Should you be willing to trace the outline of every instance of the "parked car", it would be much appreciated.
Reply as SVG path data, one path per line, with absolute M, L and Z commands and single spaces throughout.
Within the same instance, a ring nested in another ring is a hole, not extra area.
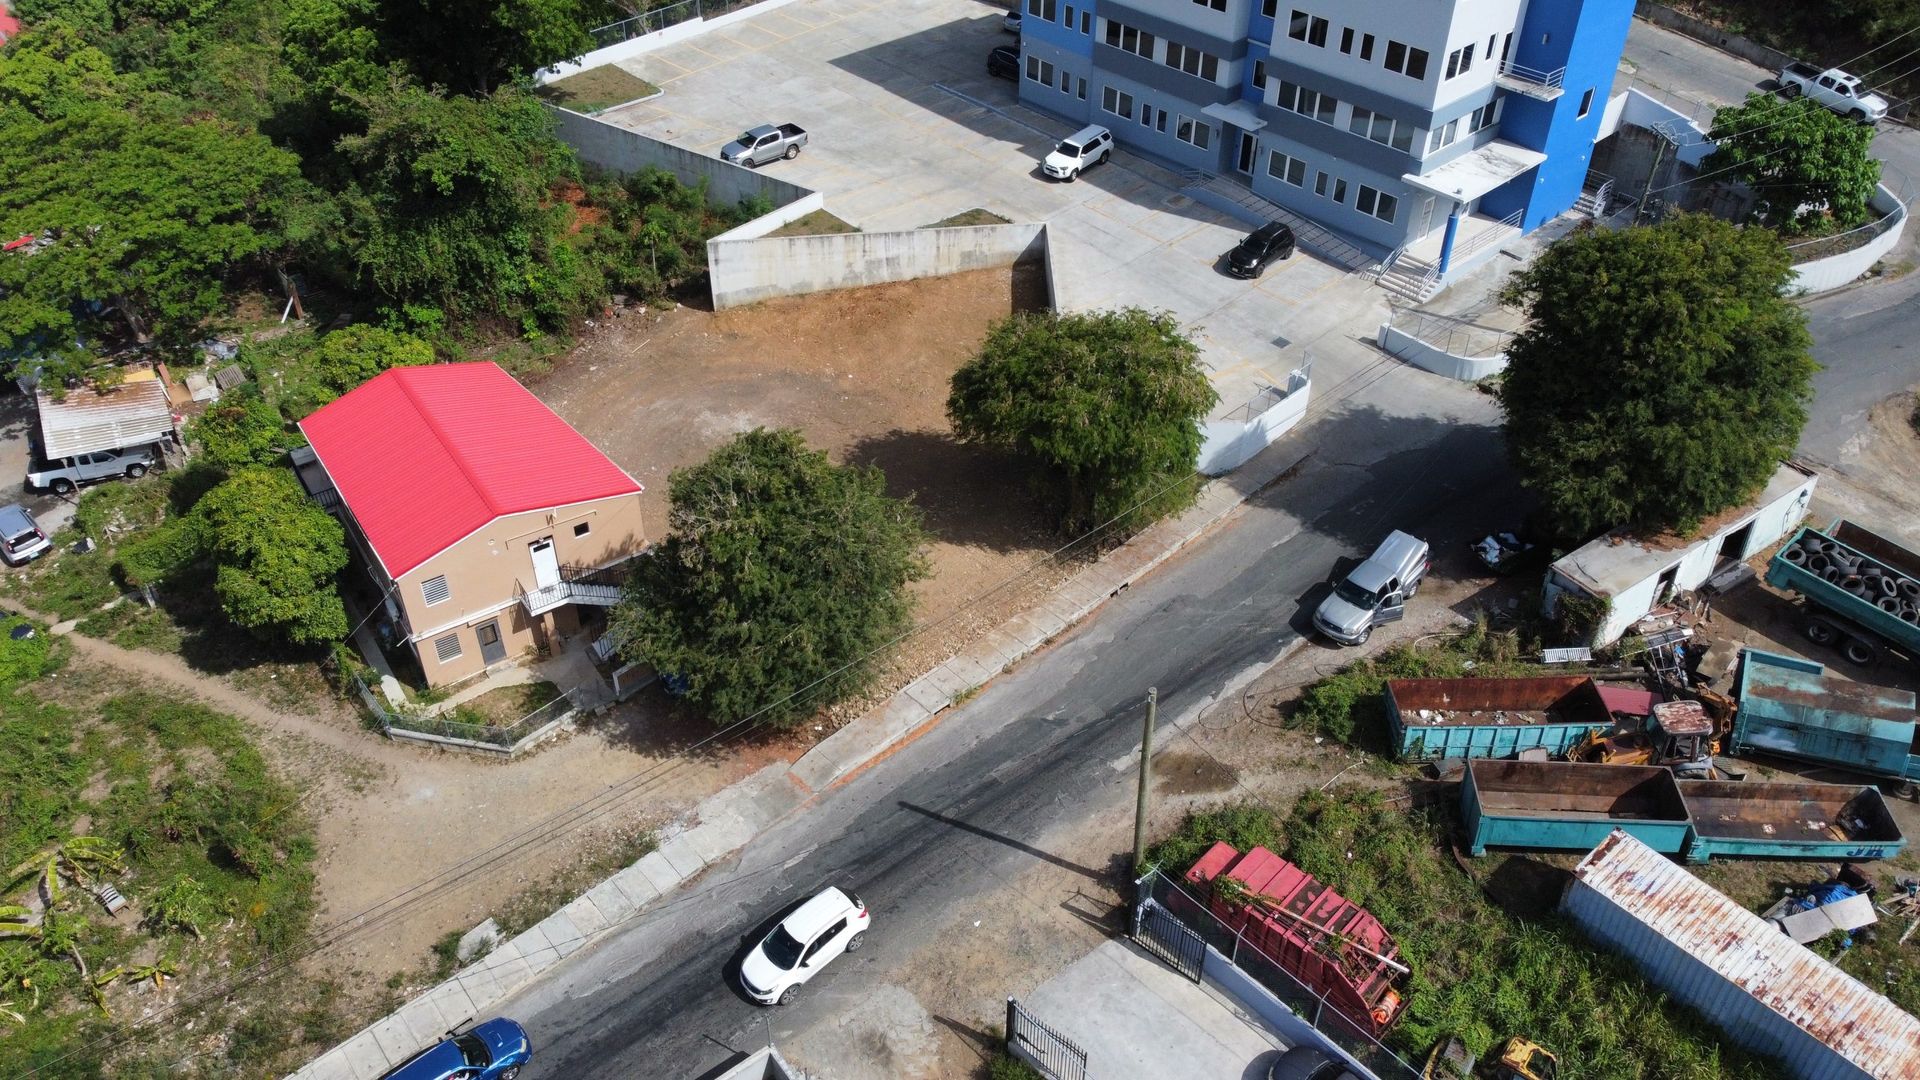
M 1018 46 L 997 46 L 990 51 L 987 60 L 987 71 L 990 76 L 1001 77 L 1016 81 L 1019 76 L 1020 54 Z
M 1289 258 L 1294 252 L 1296 244 L 1295 234 L 1289 226 L 1281 222 L 1271 222 L 1250 233 L 1226 256 L 1227 271 L 1235 277 L 1249 279 L 1258 278 L 1271 263 Z
M 1861 122 L 1874 123 L 1886 116 L 1888 108 L 1886 99 L 1870 90 L 1859 78 L 1837 68 L 1822 71 L 1806 63 L 1794 62 L 1780 70 L 1777 79 L 1781 93 L 1790 100 L 1804 95 L 1831 110 Z
M 512 1080 L 531 1059 L 530 1040 L 521 1025 L 510 1019 L 501 1017 L 488 1020 L 464 1032 L 451 1033 L 448 1037 L 379 1076 L 378 1080 Z
M 1366 642 L 1377 625 L 1404 617 L 1406 601 L 1415 595 L 1430 566 L 1430 551 L 1427 542 L 1396 530 L 1381 543 L 1371 556 L 1335 585 L 1333 593 L 1319 607 L 1312 618 L 1316 629 L 1339 644 L 1356 645 Z
M 27 484 L 32 488 L 49 489 L 62 494 L 71 493 L 79 485 L 103 479 L 120 477 L 137 478 L 145 474 L 157 460 L 153 447 L 149 445 L 94 452 L 50 461 L 34 455 L 26 477 Z
M 1017 7 L 1008 11 L 1003 18 L 1003 26 L 1006 31 L 1017 35 L 1021 33 L 1022 25 L 1022 13 Z
M 808 133 L 797 125 L 789 124 L 763 125 L 746 130 L 739 138 L 723 147 L 720 153 L 722 160 L 752 168 L 771 161 L 795 158 L 808 141 Z
M 1349 1070 L 1345 1063 L 1312 1047 L 1296 1046 L 1282 1055 L 1269 1069 L 1266 1080 L 1358 1080 L 1358 1075 Z
M 783 919 L 742 961 L 740 972 L 742 986 L 751 998 L 763 1004 L 790 1004 L 802 986 L 842 953 L 859 951 L 870 923 L 869 910 L 857 895 L 847 890 L 829 886 Z
M 0 556 L 8 565 L 19 566 L 31 561 L 51 549 L 50 542 L 29 511 L 19 503 L 0 507 Z
M 1042 162 L 1042 170 L 1046 176 L 1071 182 L 1088 167 L 1107 161 L 1111 156 L 1114 138 L 1109 130 L 1099 125 L 1089 125 L 1058 143 Z

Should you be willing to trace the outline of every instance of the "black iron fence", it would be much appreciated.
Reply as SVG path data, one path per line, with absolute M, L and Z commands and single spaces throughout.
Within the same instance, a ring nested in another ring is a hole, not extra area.
M 1242 974 L 1268 992 L 1285 1007 L 1382 1080 L 1419 1080 L 1419 1071 L 1374 1039 L 1369 1029 L 1357 1024 L 1274 960 L 1212 914 L 1205 903 L 1155 867 L 1136 883 L 1135 936 L 1143 945 L 1185 973 L 1185 957 L 1191 954 L 1192 947 L 1178 944 L 1183 938 L 1169 929 L 1168 922 L 1175 923 L 1200 944 L 1202 966 L 1208 945 Z
M 1014 997 L 1007 998 L 1006 1044 L 1008 1053 L 1031 1066 L 1050 1080 L 1086 1080 L 1088 1055 L 1085 1050 L 1040 1020 L 1018 1003 Z

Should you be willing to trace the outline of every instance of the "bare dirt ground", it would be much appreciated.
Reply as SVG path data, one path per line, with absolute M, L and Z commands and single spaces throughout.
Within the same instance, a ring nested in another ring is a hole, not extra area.
M 730 436 L 758 427 L 796 427 L 837 461 L 876 465 L 886 473 L 890 494 L 912 498 L 926 516 L 933 575 L 914 587 L 922 630 L 901 645 L 875 693 L 836 708 L 821 729 L 852 717 L 1033 602 L 1069 571 L 1043 558 L 1056 541 L 1017 464 L 1002 455 L 958 444 L 944 415 L 950 375 L 973 354 L 991 322 L 1044 302 L 1044 284 L 1036 272 L 1021 268 L 977 272 L 764 302 L 717 313 L 684 306 L 663 312 L 633 312 L 616 319 L 531 387 L 541 398 L 646 486 L 644 510 L 650 540 L 666 534 L 669 472 L 699 462 Z

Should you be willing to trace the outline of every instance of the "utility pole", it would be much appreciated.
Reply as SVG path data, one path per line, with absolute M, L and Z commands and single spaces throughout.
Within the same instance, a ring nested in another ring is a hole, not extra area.
M 1157 687 L 1150 687 L 1148 691 L 1141 745 L 1134 841 L 1134 873 L 1140 872 L 1145 863 L 1146 851 L 1146 832 L 1150 801 L 1151 769 L 1151 756 L 1157 710 Z

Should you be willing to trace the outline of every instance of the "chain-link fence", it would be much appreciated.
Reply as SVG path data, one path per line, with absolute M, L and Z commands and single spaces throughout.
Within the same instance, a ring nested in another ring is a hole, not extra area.
M 574 711 L 573 693 L 568 691 L 508 725 L 500 726 L 445 719 L 422 708 L 387 707 L 356 674 L 352 680 L 354 689 L 373 719 L 387 736 L 405 738 L 409 732 L 494 747 L 511 754 L 523 749 L 522 742 L 555 721 L 562 719 Z

